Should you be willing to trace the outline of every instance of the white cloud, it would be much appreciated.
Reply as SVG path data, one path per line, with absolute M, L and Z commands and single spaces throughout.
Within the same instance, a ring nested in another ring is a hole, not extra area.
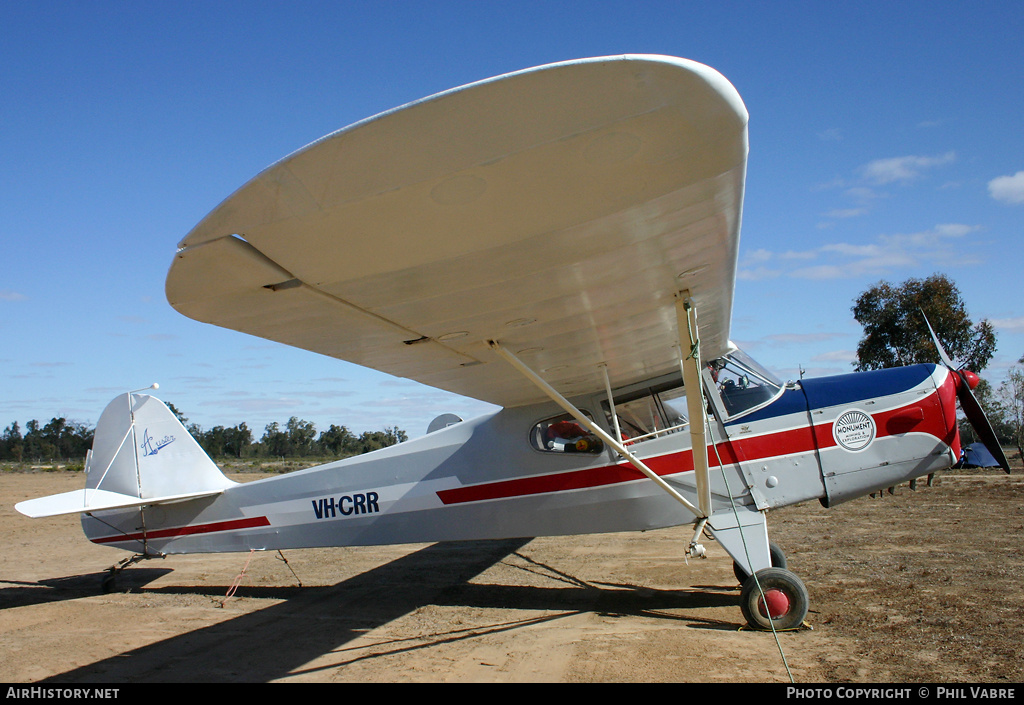
M 843 188 L 847 186 L 847 180 L 838 176 L 830 181 L 817 184 L 811 187 L 811 192 L 826 191 L 839 188 Z
M 786 260 L 802 260 L 813 259 L 817 257 L 817 253 L 813 251 L 788 251 L 781 254 L 779 258 Z
M 988 186 L 991 197 L 999 201 L 1013 205 L 1024 203 L 1024 171 L 1019 171 L 1011 176 L 1001 176 L 993 179 L 989 182 Z
M 928 169 L 955 161 L 955 152 L 948 152 L 945 154 L 933 157 L 911 155 L 907 156 L 875 160 L 861 167 L 860 172 L 869 182 L 880 185 L 897 182 L 907 182 L 917 179 Z
M 819 249 L 823 252 L 835 252 L 842 255 L 865 258 L 870 257 L 877 257 L 883 254 L 881 247 L 877 244 L 855 245 L 847 243 L 836 243 L 823 246 Z
M 737 273 L 737 279 L 747 281 L 757 281 L 767 279 L 775 278 L 783 274 L 782 270 L 762 267 L 738 269 Z
M 856 351 L 850 350 L 837 350 L 823 353 L 816 355 L 811 358 L 811 362 L 835 362 L 850 363 L 854 362 L 858 359 Z
M 945 224 L 940 224 L 936 226 L 935 231 L 938 235 L 946 237 L 961 237 L 966 235 L 979 229 L 978 226 L 971 226 L 964 224 L 949 223 Z
M 886 197 L 870 187 L 864 186 L 853 186 L 848 188 L 844 191 L 844 195 L 854 200 L 866 205 L 875 200 Z
M 951 151 L 934 156 L 911 155 L 873 160 L 857 168 L 852 178 L 837 177 L 830 181 L 813 186 L 812 191 L 820 191 L 840 189 L 850 205 L 833 208 L 824 213 L 823 217 L 831 221 L 841 220 L 860 217 L 869 214 L 880 199 L 890 198 L 889 194 L 879 188 L 895 184 L 906 185 L 921 178 L 930 170 L 956 161 L 956 152 Z M 954 187 L 956 182 L 947 182 L 940 188 L 945 189 Z M 819 224 L 819 228 L 830 227 L 830 222 Z
M 864 215 L 868 212 L 866 208 L 850 208 L 846 209 L 835 209 L 826 213 L 826 217 L 840 219 L 844 219 L 856 217 Z
M 822 280 L 847 278 L 859 276 L 885 276 L 897 270 L 926 266 L 941 266 L 975 264 L 981 260 L 965 256 L 962 250 L 954 247 L 956 241 L 968 234 L 979 230 L 978 226 L 955 223 L 938 224 L 930 230 L 913 233 L 882 234 L 867 242 L 857 243 L 841 242 L 829 243 L 813 249 L 799 252 L 790 251 L 778 256 L 764 249 L 757 251 L 758 263 L 773 260 L 778 264 L 774 270 L 763 266 L 753 267 L 741 273 L 740 279 L 755 280 L 786 275 L 795 278 Z M 805 260 L 819 260 L 815 264 L 801 267 L 796 265 Z M 796 268 L 785 270 L 786 265 Z
M 14 291 L 8 290 L 0 290 L 0 300 L 7 301 L 18 301 L 25 300 L 27 297 L 24 295 Z
M 765 336 L 765 340 L 774 344 L 794 344 L 803 346 L 815 343 L 823 342 L 834 339 L 838 337 L 842 337 L 842 333 L 806 333 L 804 334 L 772 334 Z
M 761 248 L 744 254 L 743 258 L 738 267 L 737 276 L 739 280 L 752 281 L 774 278 L 782 274 L 782 270 L 769 268 L 763 265 L 775 257 L 774 252 Z
M 853 275 L 853 273 L 849 267 L 838 265 L 817 265 L 817 266 L 801 268 L 790 273 L 790 277 L 817 280 L 838 279 Z
M 741 266 L 749 266 L 765 262 L 773 258 L 774 254 L 767 249 L 761 248 L 744 254 L 744 257 Z
M 996 329 L 1003 330 L 1013 333 L 1024 333 L 1024 316 L 1018 316 L 1018 317 L 1002 319 L 993 319 L 990 321 Z

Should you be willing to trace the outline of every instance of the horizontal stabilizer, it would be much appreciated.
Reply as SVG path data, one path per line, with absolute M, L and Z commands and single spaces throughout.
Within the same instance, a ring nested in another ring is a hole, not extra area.
M 16 510 L 30 518 L 39 518 L 78 513 L 87 513 L 115 509 L 156 505 L 183 501 L 221 494 L 223 490 L 204 491 L 159 497 L 142 498 L 120 493 L 97 489 L 83 489 L 24 501 L 15 505 Z

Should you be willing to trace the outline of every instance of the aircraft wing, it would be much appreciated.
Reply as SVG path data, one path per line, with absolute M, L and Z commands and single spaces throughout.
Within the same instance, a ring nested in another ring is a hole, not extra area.
M 323 354 L 503 406 L 527 404 L 546 398 L 488 349 L 487 340 L 498 340 L 567 396 L 605 388 L 599 365 L 605 363 L 614 386 L 679 369 L 679 339 L 674 296 L 687 289 L 697 306 L 703 357 L 709 360 L 727 350 L 747 153 L 747 112 L 735 88 L 715 70 L 687 60 L 657 56 L 620 56 L 559 63 L 497 77 L 420 100 L 330 134 L 266 169 L 213 210 L 181 242 L 168 275 L 165 292 L 172 307 L 192 318 Z

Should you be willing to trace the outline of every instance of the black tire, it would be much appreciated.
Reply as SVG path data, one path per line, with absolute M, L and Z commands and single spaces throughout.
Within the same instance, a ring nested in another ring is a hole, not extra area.
M 778 545 L 769 541 L 769 548 L 771 563 L 771 567 L 784 568 L 788 567 L 786 555 Z M 740 584 L 743 585 L 750 576 L 738 563 L 734 562 L 734 574 Z
M 748 624 L 754 629 L 783 631 L 801 627 L 806 617 L 809 605 L 809 597 L 806 587 L 798 576 L 786 569 L 772 567 L 759 571 L 744 583 L 741 595 L 741 611 Z M 769 618 L 762 597 L 762 593 L 779 612 Z

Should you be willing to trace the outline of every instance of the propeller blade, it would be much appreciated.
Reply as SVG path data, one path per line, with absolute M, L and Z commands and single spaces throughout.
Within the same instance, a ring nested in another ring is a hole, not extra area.
M 920 312 L 925 322 L 939 355 L 941 361 L 950 371 L 955 372 L 957 371 L 957 367 L 948 356 L 942 345 L 940 343 L 923 310 L 919 309 Z
M 971 391 L 966 379 L 961 373 L 953 372 L 961 377 L 960 382 L 957 386 L 957 397 L 964 413 L 972 427 L 986 448 L 1004 471 L 1009 474 L 1010 470 L 1008 461 L 1004 454 L 992 427 L 983 409 Z
M 938 339 L 923 310 L 919 309 L 929 331 L 942 363 L 951 373 L 960 377 L 957 386 L 957 397 L 964 413 L 970 424 L 987 449 L 1006 473 L 1010 473 L 1009 465 L 992 427 L 982 407 L 973 394 L 967 377 L 957 367 L 951 360 Z

